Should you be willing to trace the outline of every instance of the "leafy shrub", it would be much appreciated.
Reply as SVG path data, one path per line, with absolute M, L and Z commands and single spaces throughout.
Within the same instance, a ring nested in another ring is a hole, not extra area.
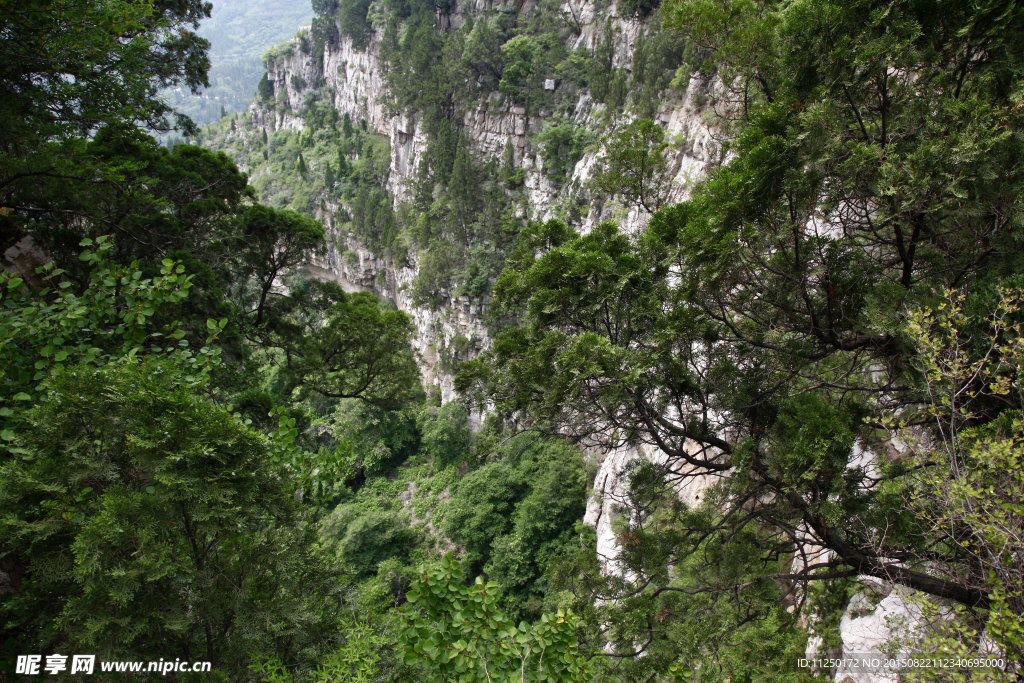
M 470 454 L 471 436 L 468 424 L 468 413 L 460 403 L 450 402 L 439 408 L 429 407 L 422 412 L 417 421 L 424 447 L 427 453 L 435 459 L 438 469 L 461 462 Z
M 419 437 L 415 418 L 409 407 L 398 410 L 388 410 L 357 399 L 342 399 L 336 408 L 330 427 L 331 434 L 337 439 L 343 439 L 351 445 L 357 468 L 368 477 L 396 466 L 417 450 L 419 443 Z
M 661 0 L 620 0 L 618 7 L 621 16 L 625 17 L 640 18 L 647 17 L 660 7 Z
M 537 137 L 542 146 L 542 155 L 545 171 L 555 180 L 560 183 L 564 182 L 571 174 L 576 164 L 583 155 L 586 147 L 595 140 L 594 134 L 586 129 L 577 126 L 572 122 L 567 122 L 554 126 L 548 127 Z
M 418 534 L 410 527 L 407 517 L 398 512 L 388 511 L 366 511 L 354 504 L 346 504 L 339 507 L 323 521 L 321 528 L 321 538 L 325 548 L 339 558 L 352 572 L 358 581 L 376 575 L 380 564 L 392 559 L 404 564 L 409 562 L 411 552 L 419 540 Z
M 560 441 L 541 438 L 532 434 L 522 434 L 506 442 L 498 451 L 499 459 L 465 475 L 453 493 L 445 523 L 447 536 L 466 548 L 465 562 L 472 572 L 486 572 L 502 589 L 508 613 L 517 618 L 537 612 L 546 589 L 545 568 L 553 557 L 562 553 L 574 540 L 574 526 L 584 513 L 586 480 L 579 452 Z

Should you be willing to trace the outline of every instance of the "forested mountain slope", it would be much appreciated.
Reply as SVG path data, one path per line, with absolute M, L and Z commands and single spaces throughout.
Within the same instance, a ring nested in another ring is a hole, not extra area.
M 957 669 L 953 675 L 1009 682 L 1019 677 L 1024 635 L 1021 286 L 1021 11 L 1014 3 L 718 2 L 523 3 L 316 0 L 312 27 L 269 52 L 253 106 L 199 132 L 177 119 L 197 144 L 161 148 L 138 127 L 168 131 L 174 113 L 153 94 L 165 87 L 199 88 L 206 78 L 205 43 L 192 32 L 209 7 L 163 0 L 120 6 L 80 0 L 41 12 L 3 9 L 0 194 L 4 243 L 0 595 L 4 667 L 66 650 L 97 652 L 100 660 L 206 659 L 223 680 L 502 681 L 744 681 L 879 680 L 847 666 L 800 667 L 798 658 L 869 650 L 997 658 L 997 667 Z M 900 676 L 947 681 L 952 672 L 938 665 Z
M 909 19 L 896 40 L 874 36 L 888 22 L 859 7 L 830 16 L 813 8 L 724 13 L 683 3 L 668 8 L 582 4 L 401 6 L 365 13 L 358 3 L 321 3 L 312 29 L 269 55 L 260 99 L 234 133 L 239 155 L 268 194 L 319 217 L 337 240 L 317 267 L 333 276 L 374 289 L 414 315 L 420 354 L 444 401 L 469 398 L 590 444 L 603 460 L 588 521 L 599 524 L 598 553 L 606 558 L 622 552 L 623 529 L 610 523 L 639 462 L 652 462 L 651 478 L 675 480 L 676 493 L 693 506 L 717 473 L 734 470 L 734 449 L 765 457 L 742 493 L 706 492 L 767 536 L 758 542 L 766 562 L 792 557 L 780 549 L 796 543 L 798 557 L 779 564 L 777 575 L 795 583 L 784 600 L 806 600 L 802 582 L 816 573 L 835 581 L 864 574 L 974 606 L 983 598 L 974 588 L 904 566 L 916 542 L 901 540 L 881 549 L 872 532 L 843 539 L 830 530 L 842 517 L 880 514 L 879 482 L 902 479 L 903 456 L 888 463 L 883 429 L 898 429 L 895 414 L 926 403 L 900 326 L 910 311 L 931 305 L 949 286 L 977 294 L 1017 282 L 1017 164 L 992 158 L 1005 141 L 996 118 L 972 128 L 966 102 L 1003 98 L 1008 116 L 1013 95 L 995 84 L 1013 60 L 1003 46 L 958 66 L 964 81 L 946 86 L 959 28 Z M 850 488 L 823 494 L 806 461 L 772 464 L 775 450 L 796 448 L 788 428 L 821 429 L 811 439 L 847 459 L 847 471 L 825 468 Z M 994 40 L 1005 40 L 1011 15 L 992 8 L 964 24 Z M 835 23 L 859 49 L 815 35 Z M 289 188 L 272 167 L 292 158 L 297 175 Z M 460 395 L 448 381 L 458 362 L 484 353 L 463 370 Z M 784 513 L 757 509 L 781 496 L 795 506 Z M 946 110 L 931 129 L 919 127 L 924 110 Z M 491 352 L 493 335 L 522 314 L 525 326 L 502 334 Z M 499 271 L 511 265 L 497 285 L 504 307 L 494 308 L 491 295 Z M 989 179 L 990 189 L 945 175 Z M 740 393 L 722 388 L 734 381 L 755 383 Z M 673 312 L 647 309 L 650 296 Z M 608 219 L 635 238 L 615 236 Z M 927 76 L 932 92 L 916 85 Z

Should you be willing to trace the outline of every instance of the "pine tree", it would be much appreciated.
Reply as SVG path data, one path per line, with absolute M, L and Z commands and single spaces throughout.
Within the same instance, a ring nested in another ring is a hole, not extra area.
M 262 141 L 264 145 L 268 145 L 268 138 L 265 127 L 264 129 L 263 127 L 262 136 Z
M 227 115 L 226 109 L 224 105 L 222 103 L 221 108 L 221 118 L 226 117 Z
M 343 138 L 348 139 L 353 135 L 353 129 L 350 116 L 348 112 L 345 112 L 343 120 Z
M 325 170 L 324 181 L 326 189 L 330 192 L 333 188 L 335 183 L 335 176 L 332 168 L 329 162 L 326 162 L 325 166 L 326 166 Z
M 338 154 L 338 178 L 340 179 L 348 176 L 350 171 L 350 167 L 343 151 L 339 149 Z
M 448 185 L 448 192 L 452 205 L 454 219 L 465 244 L 469 242 L 469 226 L 474 219 L 477 200 L 478 185 L 476 181 L 476 174 L 465 139 L 460 136 L 458 148 Z
M 595 49 L 595 53 L 588 67 L 590 88 L 595 100 L 602 103 L 606 100 L 611 82 L 611 75 L 613 66 L 614 46 L 614 36 L 610 17 L 605 24 L 602 41 Z
M 302 177 L 305 177 L 307 172 L 307 166 L 300 151 L 296 164 L 296 169 Z
M 514 178 L 515 172 L 515 156 L 511 138 L 509 138 L 506 142 L 502 155 L 499 173 L 499 179 L 503 182 L 507 184 Z
M 457 151 L 448 186 L 449 195 L 456 201 L 468 201 L 475 197 L 477 190 L 475 172 L 466 141 L 462 139 Z
M 420 160 L 417 173 L 415 188 L 415 205 L 418 211 L 422 213 L 427 211 L 433 201 L 433 194 L 434 184 L 429 171 L 429 167 L 426 154 Z

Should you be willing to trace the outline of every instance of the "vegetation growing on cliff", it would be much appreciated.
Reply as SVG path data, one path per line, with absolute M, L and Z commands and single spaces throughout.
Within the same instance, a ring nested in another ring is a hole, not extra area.
M 53 8 L 3 7 L 0 51 L 11 58 L 0 78 L 5 122 L 0 223 L 8 260 L 0 280 L 0 439 L 0 668 L 13 673 L 17 656 L 77 650 L 108 660 L 207 659 L 219 680 L 244 680 L 275 663 L 301 680 L 356 647 L 351 634 L 385 621 L 414 569 L 400 562 L 431 557 L 426 537 L 399 508 L 385 516 L 359 515 L 339 529 L 321 521 L 341 509 L 377 509 L 398 502 L 373 474 L 388 474 L 407 461 L 425 483 L 436 468 L 437 490 L 424 483 L 413 510 L 428 524 L 472 448 L 464 413 L 425 405 L 411 348 L 409 317 L 368 294 L 347 294 L 335 285 L 307 280 L 300 267 L 324 246 L 323 226 L 294 211 L 257 204 L 247 178 L 226 155 L 187 144 L 163 149 L 137 125 L 166 126 L 167 106 L 154 96 L 158 88 L 180 82 L 197 89 L 205 80 L 205 44 L 188 29 L 210 9 L 201 3 L 79 3 Z M 390 439 L 393 424 L 406 423 L 409 437 L 386 457 L 376 459 L 372 417 L 382 415 Z M 409 676 L 393 632 L 375 651 L 374 670 Z M 369 152 L 354 162 L 355 183 L 380 171 Z M 350 143 L 366 151 L 380 141 L 348 128 Z M 399 553 L 376 543 L 393 522 Z M 294 172 L 311 173 L 300 151 Z M 30 47 L 34 61 L 13 58 Z
M 388 66 L 387 106 L 416 122 L 428 141 L 407 204 L 390 196 L 391 142 L 336 106 L 321 74 L 291 74 L 292 104 L 267 81 L 254 116 L 226 116 L 199 136 L 185 118 L 176 123 L 208 146 L 158 146 L 138 125 L 167 129 L 172 111 L 153 95 L 160 86 L 200 87 L 206 77 L 205 45 L 190 29 L 210 9 L 201 3 L 75 1 L 41 11 L 3 7 L 0 132 L 0 235 L 17 259 L 0 278 L 0 438 L 0 623 L 5 668 L 16 655 L 79 648 L 108 659 L 209 658 L 221 680 L 793 681 L 815 677 L 795 664 L 807 650 L 807 624 L 825 634 L 864 575 L 917 590 L 935 618 L 931 629 L 908 634 L 905 645 L 961 656 L 993 643 L 1011 664 L 993 677 L 1011 680 L 1024 655 L 1021 517 L 1021 72 L 1021 10 L 1011 3 L 791 3 L 625 2 L 618 9 L 640 26 L 625 69 L 614 21 L 601 20 L 591 49 L 565 47 L 583 28 L 571 8 L 545 3 L 453 21 L 448 7 L 412 2 L 315 1 L 316 21 L 293 46 L 315 62 L 343 36 L 358 49 L 377 48 Z M 493 411 L 474 434 L 467 406 L 421 389 L 409 316 L 374 296 L 307 277 L 304 265 L 347 236 L 397 265 L 416 260 L 415 302 L 439 308 L 456 296 L 496 296 L 501 327 L 490 350 L 458 368 L 461 396 Z M 667 205 L 661 102 L 697 71 L 718 75 L 724 162 L 681 204 Z M 635 235 L 604 222 L 583 235 L 572 204 L 561 221 L 531 222 L 521 159 L 539 154 L 549 181 L 567 184 L 576 161 L 598 143 L 606 155 L 589 188 L 566 188 L 585 203 L 614 196 L 651 217 Z M 580 523 L 594 467 L 578 447 L 645 446 L 663 458 L 633 463 L 613 526 L 618 556 L 598 557 L 594 529 Z M 527 130 L 490 159 L 476 157 L 461 114 L 483 104 L 523 108 Z M 600 105 L 591 117 L 572 117 L 583 92 Z M 677 487 L 705 483 L 687 506 Z M 267 126 L 274 115 L 302 129 Z
M 633 474 L 632 514 L 622 519 L 620 546 L 627 579 L 599 577 L 593 559 L 579 558 L 565 567 L 562 581 L 584 605 L 605 596 L 592 622 L 595 644 L 642 656 L 627 667 L 638 680 L 680 656 L 707 668 L 711 654 L 693 640 L 693 624 L 729 635 L 739 648 L 780 648 L 718 659 L 719 677 L 745 675 L 746 656 L 778 661 L 799 643 L 781 641 L 794 619 L 783 610 L 791 600 L 800 604 L 813 582 L 868 574 L 1000 618 L 1015 609 L 1013 634 L 1000 640 L 1001 649 L 1017 652 L 1021 607 L 996 607 L 1003 575 L 982 567 L 973 548 L 985 544 L 990 532 L 932 524 L 911 501 L 921 499 L 916 469 L 944 471 L 954 461 L 1005 457 L 992 450 L 968 456 L 936 415 L 980 425 L 1013 421 L 1020 404 L 1015 338 L 998 320 L 997 285 L 1021 285 L 1019 49 L 1014 37 L 1024 16 L 1011 6 L 900 5 L 897 20 L 888 6 L 810 2 L 723 12 L 713 4 L 678 2 L 667 7 L 670 23 L 715 52 L 735 117 L 724 123 L 735 158 L 704 181 L 691 201 L 661 209 L 641 233 L 627 236 L 608 223 L 581 236 L 554 222 L 521 234 L 521 250 L 496 286 L 499 302 L 523 314 L 523 326 L 499 336 L 492 352 L 469 364 L 459 386 L 467 392 L 476 385 L 508 415 L 530 416 L 537 427 L 579 438 L 648 444 L 669 456 L 666 466 L 641 465 Z M 957 334 L 979 342 L 971 363 L 988 354 L 995 366 L 970 376 L 960 375 L 949 395 L 971 392 L 970 409 L 938 400 L 926 387 L 918 336 L 905 328 L 908 309 L 941 310 L 950 289 L 963 296 Z M 896 424 L 921 429 L 919 438 L 942 440 L 954 454 L 910 457 L 886 450 Z M 681 505 L 672 493 L 675 483 L 698 477 L 720 478 L 693 508 Z M 643 166 L 622 153 L 622 183 Z M 929 510 L 965 504 L 943 496 L 927 498 Z M 859 448 L 875 452 L 874 463 L 858 459 Z

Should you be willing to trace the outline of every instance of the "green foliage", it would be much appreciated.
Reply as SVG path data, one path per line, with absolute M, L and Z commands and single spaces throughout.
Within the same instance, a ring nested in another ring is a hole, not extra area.
M 619 7 L 619 10 L 623 16 L 634 17 L 646 17 L 657 10 L 661 3 L 660 0 L 624 0 Z
M 268 299 L 278 278 L 306 261 L 310 252 L 322 248 L 324 241 L 324 231 L 322 225 L 291 211 L 279 211 L 258 204 L 249 208 L 242 217 L 238 244 L 239 250 L 238 257 L 246 274 L 256 280 L 258 288 L 258 299 L 252 312 L 256 314 L 252 324 L 256 326 L 263 324 L 267 311 Z
M 398 408 L 419 390 L 418 372 L 410 346 L 412 327 L 409 315 L 379 301 L 376 296 L 365 292 L 347 294 L 334 284 L 309 282 L 298 288 L 291 297 L 277 303 L 264 330 L 259 333 L 262 346 L 280 349 L 286 356 L 285 378 L 291 387 L 300 389 L 303 395 L 317 395 L 330 399 L 357 398 L 385 408 Z
M 613 73 L 613 60 L 615 48 L 613 28 L 610 16 L 605 22 L 600 41 L 595 47 L 594 53 L 587 67 L 587 81 L 594 99 L 599 102 L 606 102 Z
M 368 477 L 378 475 L 396 466 L 418 450 L 420 439 L 413 408 L 407 405 L 394 410 L 390 410 L 356 399 L 342 399 L 335 410 L 330 427 L 331 433 L 338 439 L 342 439 L 351 445 L 356 470 Z
M 576 450 L 559 442 L 524 434 L 507 441 L 494 455 L 498 458 L 467 474 L 454 490 L 445 523 L 446 532 L 451 539 L 465 547 L 465 562 L 469 571 L 486 573 L 503 592 L 505 610 L 515 618 L 538 616 L 547 588 L 545 572 L 551 560 L 571 547 L 576 533 L 574 527 L 583 514 L 586 483 L 580 457 Z
M 44 396 L 47 380 L 60 377 L 70 365 L 101 367 L 123 357 L 132 358 L 145 353 L 164 355 L 191 369 L 190 385 L 204 383 L 219 359 L 219 349 L 204 346 L 196 355 L 190 350 L 184 332 L 170 327 L 156 333 L 150 319 L 162 308 L 180 301 L 192 284 L 192 276 L 186 275 L 182 266 L 168 259 L 163 262 L 158 278 L 145 278 L 136 265 L 125 267 L 113 264 L 106 258 L 114 244 L 105 237 L 99 237 L 93 249 L 84 251 L 79 258 L 89 266 L 89 281 L 84 290 L 76 295 L 70 282 L 62 279 L 63 272 L 49 264 L 39 269 L 41 289 L 33 293 L 20 278 L 4 277 L 0 285 L 5 314 L 0 321 L 0 355 L 4 369 L 0 399 L 0 415 L 3 419 L 3 440 L 10 442 L 27 427 L 25 411 Z M 208 320 L 209 345 L 224 328 L 226 321 Z M 9 445 L 4 447 L 16 456 L 23 450 Z M 86 239 L 81 246 L 93 246 L 92 240 Z
M 692 66 L 717 70 L 734 118 L 720 121 L 727 160 L 682 204 L 661 209 L 664 133 L 645 118 L 609 136 L 607 167 L 596 184 L 654 212 L 646 229 L 630 236 L 604 224 L 582 237 L 562 225 L 528 226 L 494 290 L 501 307 L 524 323 L 497 336 L 492 351 L 465 366 L 455 386 L 497 406 L 498 413 L 590 444 L 655 446 L 667 459 L 662 467 L 638 467 L 617 528 L 621 579 L 602 579 L 600 562 L 585 550 L 562 566 L 558 585 L 576 593 L 594 646 L 634 658 L 617 675 L 639 681 L 683 665 L 699 680 L 792 680 L 791 657 L 802 650 L 801 635 L 778 602 L 812 582 L 869 575 L 980 611 L 1018 599 L 1015 587 L 1004 595 L 974 574 L 987 533 L 956 517 L 951 481 L 924 497 L 910 491 L 917 478 L 909 454 L 897 455 L 878 427 L 901 417 L 914 423 L 922 443 L 955 444 L 958 434 L 926 409 L 944 405 L 920 359 L 928 358 L 904 323 L 906 311 L 933 305 L 946 287 L 966 290 L 961 345 L 938 344 L 933 357 L 961 368 L 979 368 L 1004 354 L 984 341 L 997 282 L 1020 279 L 1020 143 L 1019 43 L 1010 39 L 1024 22 L 1024 13 L 1000 6 L 808 2 L 783 5 L 678 1 L 663 8 L 670 24 L 686 34 Z M 971 398 L 972 426 L 996 425 L 1006 408 L 1021 401 L 1017 385 L 971 370 L 973 383 L 945 395 Z M 921 471 L 946 475 L 974 470 L 973 457 L 1009 464 L 1009 435 L 973 454 L 959 449 L 920 458 Z M 597 45 L 591 88 L 607 75 L 607 102 L 620 97 L 605 51 L 613 37 L 610 27 Z M 678 503 L 679 482 L 724 477 L 691 508 Z M 661 66 L 647 76 L 647 35 L 634 58 L 638 83 L 665 77 Z M 1015 484 L 992 471 L 989 498 L 1000 500 Z M 792 556 L 824 548 L 829 556 L 793 565 Z M 1019 606 L 995 611 L 1019 622 Z M 987 44 L 983 57 L 972 48 L 979 39 Z M 961 528 L 971 541 L 946 534 Z M 707 642 L 730 645 L 710 652 Z
M 906 636 L 920 649 L 965 656 L 978 651 L 977 634 L 984 628 L 1001 652 L 1019 663 L 1024 661 L 1024 575 L 1017 560 L 1024 538 L 1017 530 L 1024 516 L 1024 504 L 1019 494 L 1024 478 L 1022 436 L 1024 432 L 1024 410 L 1019 400 L 1018 378 L 1024 363 L 1021 289 L 1000 288 L 983 332 L 969 332 L 977 322 L 965 309 L 967 296 L 949 290 L 937 305 L 911 312 L 907 327 L 919 351 L 918 359 L 931 401 L 922 412 L 941 426 L 942 440 L 926 441 L 908 426 L 908 417 L 891 421 L 900 438 L 907 442 L 912 460 L 920 469 L 908 484 L 908 510 L 941 531 L 943 543 L 969 558 L 964 565 L 973 569 L 963 582 L 992 595 L 987 618 L 981 619 L 962 610 L 943 618 L 938 605 L 924 606 L 933 628 Z M 976 424 L 994 398 L 1005 408 L 985 425 Z M 918 680 L 938 679 L 942 671 L 921 672 Z
M 560 611 L 556 614 L 545 614 L 532 626 L 523 622 L 517 627 L 497 610 L 498 589 L 493 583 L 485 583 L 479 576 L 470 587 L 462 583 L 465 575 L 458 562 L 450 554 L 441 559 L 440 568 L 422 573 L 413 584 L 407 596 L 410 606 L 404 611 L 405 625 L 399 641 L 405 646 L 407 663 L 419 665 L 426 681 L 446 681 L 457 675 L 460 681 L 589 681 L 585 660 L 577 652 L 574 614 Z
M 538 135 L 538 141 L 543 145 L 542 154 L 545 172 L 557 182 L 565 182 L 571 175 L 577 162 L 581 159 L 587 146 L 594 142 L 595 136 L 584 128 L 577 127 L 572 123 L 564 123 L 547 128 Z
M 643 31 L 637 38 L 632 58 L 630 86 L 631 98 L 636 114 L 642 118 L 655 118 L 660 104 L 659 94 L 674 85 L 673 79 L 686 53 L 686 43 L 673 31 L 665 31 L 655 30 L 659 22 L 654 21 L 646 35 Z M 688 76 L 689 72 L 684 65 L 684 73 Z
M 428 407 L 421 412 L 417 420 L 417 425 L 421 435 L 424 452 L 436 461 L 438 467 L 442 469 L 453 464 L 460 464 L 469 456 L 471 445 L 471 435 L 468 423 L 468 413 L 462 405 L 453 401 L 438 408 Z
M 514 97 L 522 97 L 523 91 L 527 92 L 532 80 L 536 74 L 535 59 L 540 48 L 536 39 L 527 35 L 520 35 L 512 38 L 502 45 L 501 50 L 505 65 L 499 85 L 499 90 Z
M 189 30 L 210 14 L 210 6 L 197 0 L 175 3 L 162 1 L 98 3 L 91 0 L 68 0 L 56 5 L 32 2 L 6 6 L 0 18 L 0 53 L 6 66 L 0 78 L 6 93 L 0 114 L 7 139 L 32 140 L 34 146 L 4 155 L 4 181 L 16 178 L 23 163 L 38 164 L 46 158 L 33 156 L 49 140 L 80 133 L 85 135 L 108 123 L 142 121 L 157 130 L 167 130 L 172 107 L 155 96 L 157 87 L 181 84 L 194 91 L 205 84 L 209 61 L 205 54 L 209 44 Z M 177 117 L 177 124 L 194 131 L 190 121 Z
M 605 143 L 607 151 L 606 167 L 595 179 L 596 186 L 610 194 L 618 194 L 650 213 L 657 211 L 664 201 L 666 166 L 664 151 L 668 144 L 664 140 L 664 132 L 658 124 L 648 119 L 638 119 L 610 137 Z
M 344 641 L 326 656 L 325 661 L 320 663 L 310 679 L 316 683 L 330 683 L 341 680 L 352 683 L 370 683 L 376 680 L 381 673 L 381 651 L 387 641 L 373 628 L 362 620 L 339 624 L 339 631 L 344 633 Z M 292 683 L 295 678 L 278 656 L 256 661 L 250 667 L 251 671 L 264 683 Z
M 328 192 L 350 198 L 362 187 L 385 187 L 390 156 L 386 141 L 356 127 L 339 150 L 341 119 L 321 91 L 307 93 L 301 111 L 309 127 L 299 135 L 257 129 L 249 118 L 228 115 L 226 100 L 210 99 L 210 110 L 223 115 L 207 138 L 253 170 L 265 163 L 284 168 L 283 182 L 264 172 L 255 190 L 228 155 L 175 141 L 162 149 L 135 125 L 167 126 L 165 102 L 154 98 L 159 86 L 203 81 L 206 43 L 187 30 L 210 6 L 195 2 L 92 3 L 14 8 L 3 12 L 0 50 L 31 48 L 32 41 L 47 41 L 44 63 L 11 59 L 0 83 L 11 96 L 0 108 L 9 121 L 1 195 L 4 248 L 17 243 L 29 256 L 16 264 L 22 277 L 0 276 L 0 389 L 4 465 L 0 484 L 0 556 L 6 588 L 0 598 L 0 642 L 6 667 L 9 653 L 52 652 L 67 645 L 100 654 L 101 658 L 146 660 L 169 656 L 213 661 L 219 678 L 246 679 L 249 659 L 262 662 L 269 678 L 286 671 L 304 681 L 326 662 L 322 676 L 404 676 L 392 640 L 374 639 L 376 660 L 361 668 L 352 660 L 367 649 L 350 648 L 338 610 L 350 607 L 346 594 L 371 608 L 365 625 L 380 634 L 385 628 L 376 618 L 402 596 L 402 564 L 431 547 L 405 517 L 360 515 L 347 530 L 346 556 L 356 568 L 343 580 L 337 558 L 321 555 L 313 517 L 354 495 L 345 484 L 368 490 L 358 505 L 381 500 L 382 480 L 369 479 L 360 451 L 376 425 L 354 424 L 352 443 L 324 428 L 340 397 L 359 397 L 375 407 L 403 411 L 406 431 L 384 424 L 398 461 L 417 449 L 414 400 L 421 395 L 407 317 L 368 294 L 348 296 L 337 287 L 297 278 L 302 267 L 325 242 L 321 222 L 284 209 L 290 204 L 312 214 Z M 294 43 L 306 55 L 322 49 L 329 37 L 321 25 Z M 395 241 L 394 215 L 377 210 L 373 219 L 383 241 Z M 428 506 L 451 484 L 453 472 L 424 487 Z M 392 551 L 379 559 L 358 559 L 380 550 L 379 540 L 393 533 Z M 276 208 L 252 204 L 265 189 Z M 275 96 L 267 78 L 260 92 L 265 100 Z M 396 462 L 370 463 L 387 472 Z
M 254 649 L 274 648 L 277 638 L 299 637 L 321 619 L 313 609 L 327 589 L 310 538 L 311 528 L 286 491 L 279 472 L 266 464 L 267 439 L 193 393 L 173 363 L 129 359 L 99 368 L 73 365 L 51 382 L 44 401 L 28 414 L 34 428 L 19 440 L 27 455 L 8 469 L 0 500 L 3 554 L 13 553 L 29 567 L 22 591 L 5 598 L 4 611 L 36 649 L 50 649 L 55 637 L 71 638 L 75 646 L 111 659 L 202 656 L 235 671 Z
M 427 305 L 435 308 L 441 305 L 446 299 L 448 294 L 453 288 L 452 276 L 457 264 L 457 252 L 455 248 L 447 243 L 438 241 L 431 244 L 431 249 L 419 252 L 419 272 L 412 289 L 414 300 L 418 305 Z
M 388 511 L 362 510 L 356 505 L 340 505 L 322 524 L 321 538 L 328 552 L 333 552 L 352 573 L 357 581 L 376 575 L 381 564 L 389 560 L 395 560 L 407 565 L 418 536 L 409 526 L 408 519 L 400 513 Z

